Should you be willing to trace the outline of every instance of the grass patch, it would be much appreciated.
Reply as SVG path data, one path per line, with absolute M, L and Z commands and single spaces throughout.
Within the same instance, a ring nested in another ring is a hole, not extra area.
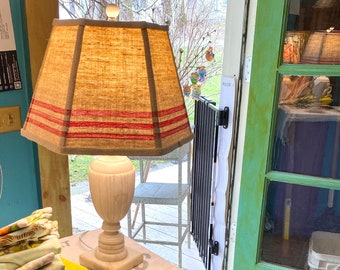
M 84 181 L 88 181 L 88 173 L 89 167 L 94 158 L 94 156 L 88 155 L 70 155 L 68 156 L 69 164 L 69 171 L 70 183 L 75 183 Z M 132 160 L 133 165 L 135 166 L 135 170 L 138 171 L 139 169 L 139 161 L 135 160 Z M 154 162 L 161 163 L 166 162 L 164 161 L 156 161 Z
M 71 183 L 75 183 L 85 181 L 89 180 L 88 179 L 88 169 L 94 157 L 95 156 L 87 155 L 69 155 L 69 173 L 70 181 Z

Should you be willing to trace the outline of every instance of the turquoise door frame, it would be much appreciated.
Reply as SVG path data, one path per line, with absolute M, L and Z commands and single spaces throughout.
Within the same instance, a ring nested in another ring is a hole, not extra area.
M 19 131 L 0 134 L 0 163 L 3 173 L 3 191 L 0 200 L 0 227 L 28 214 L 34 210 L 41 207 L 41 196 L 38 159 L 37 156 L 37 149 L 35 145 L 21 136 Z M 25 119 L 32 93 L 28 46 L 25 15 L 25 0 L 10 0 L 10 4 L 19 66 L 20 74 L 22 81 L 22 89 L 18 90 L 0 92 L 0 107 L 15 106 L 20 106 L 22 124 Z

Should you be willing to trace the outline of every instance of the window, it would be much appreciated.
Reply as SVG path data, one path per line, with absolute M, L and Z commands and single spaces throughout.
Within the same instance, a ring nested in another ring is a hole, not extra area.
M 286 26 L 282 39 L 281 50 L 281 63 L 278 68 L 276 117 L 269 169 L 266 182 L 266 205 L 263 221 L 262 245 L 260 259 L 267 262 L 300 269 L 304 269 L 305 265 L 313 266 L 310 250 L 310 240 L 316 231 L 340 233 L 340 157 L 339 153 L 340 131 L 340 105 L 339 101 L 340 85 L 340 30 L 340 1 L 303 0 L 299 1 L 291 0 L 287 9 Z

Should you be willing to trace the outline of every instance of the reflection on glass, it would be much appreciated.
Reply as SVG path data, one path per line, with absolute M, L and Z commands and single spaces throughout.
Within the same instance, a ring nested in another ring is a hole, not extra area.
M 306 269 L 305 266 L 308 265 L 314 269 L 327 269 L 316 266 L 316 255 L 321 252 L 320 245 L 326 243 L 326 247 L 339 246 L 340 236 L 340 192 L 326 189 L 297 185 L 274 182 L 270 182 L 267 194 L 266 214 L 264 222 L 261 259 L 267 262 L 293 267 L 295 269 Z M 325 253 L 339 256 L 339 250 L 326 249 Z M 314 237 L 314 242 L 312 247 L 310 241 Z M 309 254 L 310 249 L 314 251 L 314 254 Z M 320 260 L 321 255 L 317 258 Z
M 339 105 L 340 77 L 316 76 L 318 77 L 306 76 L 283 76 L 281 79 L 281 84 L 277 117 L 276 121 L 275 142 L 273 152 L 273 158 L 272 169 L 287 172 L 340 179 L 340 157 L 339 153 L 340 147 L 339 143 L 340 139 L 340 109 Z
M 283 47 L 283 51 L 282 62 L 296 64 L 302 63 L 311 64 L 340 64 L 340 1 L 336 0 L 291 0 L 290 5 L 287 25 Z
M 326 76 L 283 76 L 281 81 L 280 92 L 279 105 L 294 105 L 298 107 L 312 107 L 327 108 L 331 106 L 333 102 L 333 85 L 337 84 L 335 80 L 331 85 L 330 77 Z

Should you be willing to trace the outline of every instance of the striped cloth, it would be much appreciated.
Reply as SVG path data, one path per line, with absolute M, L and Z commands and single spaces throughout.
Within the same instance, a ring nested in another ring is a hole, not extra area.
M 65 267 L 60 257 L 61 249 L 61 244 L 59 239 L 58 226 L 57 221 L 52 221 L 48 219 L 52 216 L 52 208 L 45 208 L 34 211 L 31 215 L 17 221 L 0 229 L 1 234 L 0 235 L 0 270 L 12 270 L 16 269 L 23 270 L 46 269 L 54 270 L 65 269 Z

